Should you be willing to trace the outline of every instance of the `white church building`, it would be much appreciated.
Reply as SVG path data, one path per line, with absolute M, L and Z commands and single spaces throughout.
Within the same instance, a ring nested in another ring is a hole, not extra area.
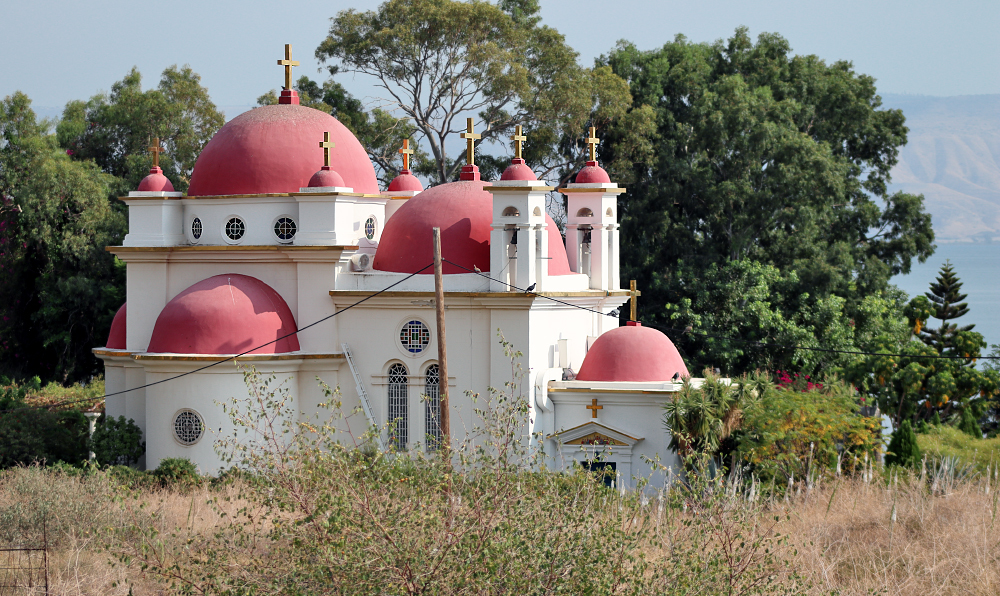
M 300 105 L 296 92 L 285 89 L 277 105 L 256 108 L 233 119 L 220 129 L 198 157 L 187 194 L 177 193 L 157 166 L 127 198 L 130 231 L 121 245 L 107 249 L 127 264 L 127 301 L 117 313 L 106 346 L 93 351 L 105 364 L 107 393 L 106 415 L 134 419 L 148 442 L 144 465 L 154 469 L 163 458 L 185 457 L 210 474 L 223 466 L 213 443 L 234 429 L 220 402 L 248 396 L 242 373 L 231 361 L 160 384 L 153 384 L 264 345 L 237 360 L 283 380 L 302 419 L 312 418 L 324 396 L 316 377 L 341 390 L 345 412 L 363 405 L 370 422 L 382 428 L 394 421 L 396 432 L 382 438 L 399 450 L 424 449 L 439 430 L 437 339 L 435 335 L 432 227 L 442 231 L 448 364 L 453 442 L 476 423 L 466 389 L 482 394 L 511 380 L 511 364 L 498 340 L 498 330 L 522 354 L 523 384 L 531 409 L 528 433 L 541 433 L 550 467 L 560 469 L 601 459 L 623 479 L 649 474 L 648 457 L 673 462 L 661 409 L 689 373 L 673 343 L 659 331 L 633 323 L 622 327 L 610 313 L 630 299 L 619 278 L 618 187 L 593 158 L 561 191 L 569 202 L 565 239 L 545 209 L 546 187 L 517 155 L 498 181 L 484 181 L 472 161 L 461 169 L 460 180 L 425 189 L 407 168 L 382 191 L 365 149 L 345 126 L 329 114 Z M 293 332 L 366 298 L 361 304 L 299 333 Z

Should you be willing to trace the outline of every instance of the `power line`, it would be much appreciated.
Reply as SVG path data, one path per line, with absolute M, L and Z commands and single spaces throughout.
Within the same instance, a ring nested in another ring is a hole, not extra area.
M 211 363 L 196 369 L 140 386 L 111 393 L 106 393 L 102 396 L 69 400 L 45 406 L 44 409 L 52 409 L 83 402 L 88 402 L 143 389 L 178 379 L 219 365 L 249 354 L 257 350 L 297 334 L 303 331 L 328 320 L 369 300 L 412 278 L 429 268 L 433 267 L 433 262 L 417 271 L 364 298 L 310 324 L 263 344 L 242 352 Z M 27 409 L 42 409 L 42 406 L 28 406 L 0 411 L 4 413 Z
M 842 350 L 781 344 L 724 336 L 714 335 L 693 330 L 672 328 L 650 323 L 643 324 L 665 332 L 678 332 L 682 334 L 698 335 L 707 338 L 724 340 L 750 344 L 754 347 L 769 347 L 840 354 L 896 357 L 907 358 L 970 360 L 978 359 L 991 360 L 998 360 L 1000 356 L 980 356 L 973 358 L 945 355 L 921 355 Z M 558 303 L 604 316 L 619 318 L 616 313 L 606 313 L 541 294 L 531 292 L 504 281 L 496 279 L 483 272 L 470 269 L 446 259 L 443 261 L 463 270 L 500 283 L 512 289 Z

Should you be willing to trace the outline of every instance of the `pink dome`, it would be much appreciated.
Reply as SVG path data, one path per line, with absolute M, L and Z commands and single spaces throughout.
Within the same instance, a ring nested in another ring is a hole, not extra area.
M 629 325 L 610 330 L 597 338 L 587 354 L 575 379 L 585 381 L 628 382 L 666 382 L 672 380 L 675 373 L 680 373 L 681 378 L 690 376 L 687 368 L 677 349 L 668 337 L 660 331 L 646 327 Z
M 340 174 L 329 167 L 324 166 L 311 177 L 307 187 L 345 187 L 346 185 Z
M 404 169 L 391 181 L 386 192 L 406 192 L 410 191 L 421 192 L 424 190 L 422 184 L 418 178 L 414 176 L 410 170 Z
M 576 176 L 575 183 L 610 183 L 610 178 L 608 174 L 604 169 L 600 167 L 596 161 L 588 161 L 585 166 Z
M 237 274 L 224 274 L 208 278 L 191 286 L 169 301 L 157 318 L 147 351 L 153 353 L 209 354 L 233 354 L 242 352 L 275 340 L 297 330 L 291 311 L 280 295 L 269 286 L 256 278 Z M 273 354 L 297 351 L 299 347 L 297 336 L 293 335 L 253 351 L 253 354 Z
M 114 317 L 110 330 L 108 339 L 105 347 L 109 349 L 122 350 L 126 350 L 126 329 L 127 307 L 127 301 L 119 308 Z
M 504 171 L 500 179 L 507 181 L 532 181 L 537 180 L 537 177 L 530 167 L 526 166 L 524 159 L 514 158 L 509 166 Z
M 137 190 L 141 192 L 174 192 L 174 188 L 168 178 L 163 175 L 161 167 L 152 167 L 149 173 L 140 183 Z
M 323 150 L 317 145 L 327 131 L 335 145 L 330 151 L 331 165 L 342 177 L 346 186 L 359 193 L 377 194 L 379 190 L 373 166 L 360 142 L 344 125 L 328 114 L 311 108 L 290 104 L 281 104 L 260 107 L 241 114 L 221 128 L 205 147 L 195 164 L 188 192 L 190 196 L 277 193 L 298 192 L 323 165 Z
M 374 270 L 405 273 L 413 273 L 433 262 L 432 245 L 432 228 L 441 227 L 443 257 L 469 269 L 478 268 L 486 273 L 490 267 L 489 242 L 492 220 L 492 195 L 482 188 L 487 184 L 480 180 L 463 180 L 433 187 L 406 201 L 385 224 L 373 264 Z M 563 241 L 555 222 L 546 214 L 549 249 L 549 275 L 565 275 L 571 273 Z M 444 273 L 469 273 L 464 269 L 444 263 Z M 422 273 L 433 274 L 433 268 L 428 268 Z

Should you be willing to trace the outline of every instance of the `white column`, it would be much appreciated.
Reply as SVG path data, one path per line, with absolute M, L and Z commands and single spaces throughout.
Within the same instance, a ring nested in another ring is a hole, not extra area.
M 566 224 L 566 249 L 570 270 L 575 273 L 580 273 L 580 234 L 578 228 L 578 224 Z
M 530 224 L 518 224 L 518 233 L 517 258 L 511 266 L 516 268 L 516 276 L 515 286 L 519 288 L 523 291 L 536 282 L 536 243 L 532 233 L 533 231 Z
M 611 271 L 610 288 L 613 290 L 621 288 L 620 271 L 620 226 L 617 224 L 612 224 L 610 232 L 610 239 L 611 253 L 609 256 L 609 262 Z
M 490 292 L 500 292 L 510 290 L 501 280 L 508 274 L 504 270 L 507 260 L 508 243 L 506 239 L 506 233 L 503 224 L 494 224 L 491 229 L 490 242 L 490 283 Z
M 545 280 L 549 276 L 550 251 L 549 253 L 547 223 L 543 223 L 535 226 L 534 234 L 536 239 L 536 254 L 535 279 L 537 284 L 536 291 L 543 291 Z
M 604 290 L 608 290 L 609 272 L 608 261 L 609 243 L 609 232 L 606 226 L 599 224 L 594 224 L 591 234 L 590 283 L 590 289 Z

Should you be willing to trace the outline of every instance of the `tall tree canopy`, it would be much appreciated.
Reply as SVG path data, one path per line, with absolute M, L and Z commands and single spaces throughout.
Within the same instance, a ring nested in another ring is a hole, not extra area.
M 117 179 L 100 171 L 92 162 L 71 160 L 35 116 L 27 96 L 19 92 L 5 98 L 0 105 L 0 374 L 24 377 L 39 376 L 47 380 L 76 381 L 99 372 L 100 363 L 89 351 L 105 342 L 114 313 L 124 301 L 124 268 L 103 247 L 121 243 L 127 225 L 123 214 L 112 207 L 108 196 Z
M 344 10 L 333 19 L 329 35 L 315 51 L 320 61 L 337 60 L 345 71 L 370 75 L 385 92 L 385 105 L 410 121 L 429 148 L 430 159 L 421 161 L 418 170 L 430 176 L 433 184 L 453 180 L 464 160 L 448 157 L 446 141 L 465 129 L 465 117 L 478 115 L 483 142 L 505 141 L 516 124 L 526 126 L 529 133 L 528 157 L 546 170 L 543 174 L 559 171 L 582 159 L 579 140 L 585 128 L 594 118 L 610 119 L 624 114 L 631 103 L 627 85 L 607 69 L 586 69 L 577 64 L 577 54 L 556 30 L 539 24 L 538 5 L 534 0 L 503 0 L 499 6 L 484 1 L 431 0 L 389 0 L 373 11 Z
M 855 73 L 849 61 L 827 64 L 815 56 L 793 56 L 786 40 L 775 34 L 761 34 L 756 43 L 740 28 L 730 40 L 713 43 L 689 43 L 682 35 L 658 50 L 642 51 L 623 41 L 603 60 L 629 83 L 635 104 L 652 106 L 656 110 L 655 159 L 633 162 L 629 191 L 621 206 L 623 277 L 638 279 L 643 287 L 644 319 L 667 327 L 693 330 L 674 339 L 695 366 L 712 365 L 731 373 L 759 367 L 798 367 L 815 370 L 839 370 L 857 357 L 804 351 L 761 344 L 801 345 L 848 350 L 873 348 L 878 336 L 893 337 L 897 344 L 908 337 L 901 315 L 905 298 L 887 283 L 892 275 L 909 271 L 912 259 L 925 260 L 933 251 L 933 234 L 922 196 L 888 192 L 889 173 L 908 134 L 901 111 L 882 109 L 873 78 Z M 601 152 L 607 162 L 630 150 L 627 130 L 611 125 Z
M 202 149 L 224 123 L 224 119 L 201 84 L 200 76 L 187 66 L 179 68 L 175 65 L 164 70 L 157 88 L 142 91 L 141 74 L 134 68 L 121 80 L 112 85 L 110 94 L 99 93 L 86 102 L 78 100 L 67 103 L 57 130 L 58 143 L 76 160 L 93 160 L 101 169 L 124 181 L 116 192 L 123 193 L 134 189 L 148 173 L 151 163 L 147 148 L 151 139 L 157 136 L 165 146 L 166 152 L 159 163 L 178 191 L 186 192 L 194 165 Z

